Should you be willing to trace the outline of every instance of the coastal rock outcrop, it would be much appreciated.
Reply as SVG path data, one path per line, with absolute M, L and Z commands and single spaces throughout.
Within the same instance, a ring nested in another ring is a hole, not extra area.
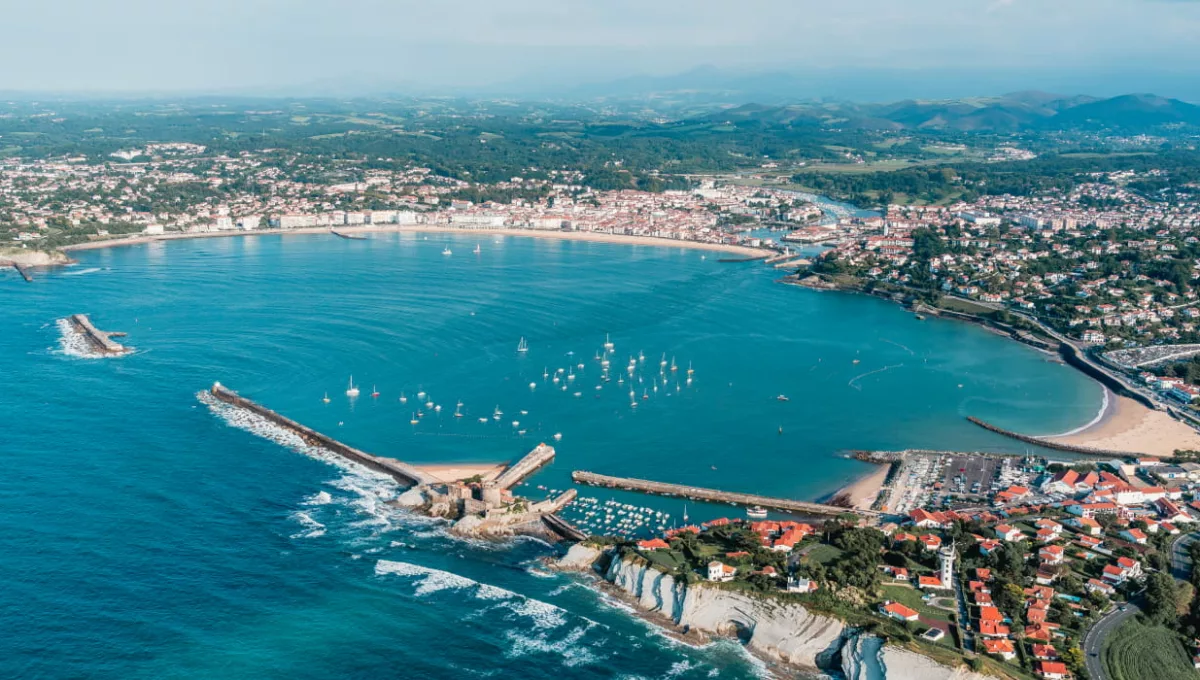
M 716 634 L 735 636 L 757 653 L 812 671 L 819 670 L 818 657 L 839 645 L 844 627 L 839 620 L 815 614 L 798 604 L 761 598 L 700 584 L 689 586 L 639 560 L 614 558 L 606 574 L 606 579 L 635 599 L 641 608 L 667 616 L 678 626 Z
M 663 616 L 684 629 L 736 637 L 756 654 L 786 663 L 805 671 L 820 672 L 841 656 L 841 669 L 848 678 L 874 677 L 882 669 L 885 678 L 935 680 L 985 680 L 985 676 L 969 671 L 966 667 L 950 668 L 912 651 L 884 644 L 877 638 L 849 629 L 838 619 L 814 613 L 797 603 L 719 588 L 704 583 L 684 584 L 638 557 L 612 558 L 604 575 L 606 580 L 635 600 L 640 608 Z M 578 569 L 590 559 L 594 561 L 608 556 L 593 547 L 574 546 L 560 562 Z
M 582 543 L 574 543 L 564 555 L 553 563 L 556 568 L 564 570 L 589 572 L 594 569 L 603 554 L 599 549 Z
M 25 267 L 44 267 L 70 264 L 74 262 L 70 257 L 59 251 L 50 251 L 22 248 L 0 247 L 0 265 L 7 265 L 16 264 Z

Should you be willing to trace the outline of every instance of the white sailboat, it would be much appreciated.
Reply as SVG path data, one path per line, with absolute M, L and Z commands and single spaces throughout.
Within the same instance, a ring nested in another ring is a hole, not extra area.
M 519 353 L 524 353 L 528 352 L 528 344 L 525 338 L 521 337 L 518 344 L 517 351 Z
M 481 252 L 481 248 L 479 244 L 477 243 L 473 251 L 474 254 L 480 254 Z
M 452 252 L 449 246 L 446 246 L 442 252 L 443 256 L 448 256 L 452 255 Z
M 349 385 L 346 391 L 346 395 L 350 397 L 355 397 L 359 396 L 360 392 L 359 388 L 354 385 L 352 374 L 349 380 Z
M 405 404 L 407 402 L 407 398 L 404 394 L 403 392 L 402 392 L 399 397 L 399 401 L 401 404 Z
M 327 392 L 326 392 L 323 397 L 322 401 L 325 403 L 330 403 L 330 399 L 328 396 Z
M 606 340 L 604 344 L 604 349 L 608 352 L 612 352 L 614 349 L 614 343 L 612 343 L 610 339 L 609 334 L 606 333 Z

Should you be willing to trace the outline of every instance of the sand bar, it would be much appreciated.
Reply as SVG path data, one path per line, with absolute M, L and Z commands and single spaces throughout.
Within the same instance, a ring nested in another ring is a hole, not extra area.
M 477 228 L 467 229 L 438 225 L 415 225 L 393 226 L 373 226 L 339 227 L 337 231 L 347 234 L 374 233 L 440 233 L 464 235 L 509 236 L 662 247 L 670 247 L 731 253 L 743 257 L 763 257 L 775 254 L 772 250 L 746 246 L 646 236 L 635 236 L 585 231 L 562 231 L 500 228 Z M 65 246 L 60 251 L 81 251 L 189 239 L 262 235 L 315 234 L 331 234 L 328 227 L 305 228 L 170 234 L 100 240 Z
M 1165 412 L 1151 409 L 1132 399 L 1110 393 L 1107 410 L 1097 421 L 1082 431 L 1064 436 L 1045 437 L 1050 441 L 1107 450 L 1120 451 L 1153 456 L 1171 456 L 1178 449 L 1200 450 L 1200 433 L 1187 424 L 1175 419 Z

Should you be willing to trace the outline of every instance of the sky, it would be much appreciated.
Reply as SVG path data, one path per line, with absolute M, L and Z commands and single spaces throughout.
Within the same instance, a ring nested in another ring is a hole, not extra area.
M 1040 89 L 1101 95 L 1146 91 L 1200 101 L 1200 0 L 423 0 L 37 0 L 0 0 L 0 92 L 347 94 L 369 92 L 534 94 L 564 91 L 642 76 L 665 76 L 707 66 L 729 73 L 782 72 L 809 79 L 808 96 L 872 95 L 887 90 L 910 96 L 987 94 L 987 88 Z

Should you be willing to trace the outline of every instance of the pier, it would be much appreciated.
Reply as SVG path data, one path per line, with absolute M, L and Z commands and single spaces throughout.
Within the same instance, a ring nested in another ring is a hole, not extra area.
M 395 459 L 375 456 L 349 446 L 311 429 L 239 395 L 218 383 L 214 383 L 210 393 L 217 399 L 225 403 L 248 410 L 300 436 L 306 443 L 323 448 L 346 459 L 387 475 L 406 485 L 423 486 L 438 484 L 438 480 L 414 467 Z
M 28 268 L 18 263 L 14 262 L 13 261 L 12 266 L 22 277 L 26 282 L 33 282 L 33 278 Z
M 94 326 L 86 314 L 74 314 L 67 318 L 69 322 L 97 351 L 107 354 L 121 354 L 130 351 L 126 346 L 111 340 L 112 337 L 124 336 L 124 333 L 116 332 L 105 332 L 98 329 Z
M 724 503 L 745 506 L 758 506 L 782 511 L 806 514 L 835 516 L 850 513 L 876 520 L 881 516 L 879 512 L 868 510 L 856 510 L 851 508 L 750 494 L 724 491 L 691 486 L 601 475 L 584 471 L 574 471 L 572 477 L 574 483 L 685 498 L 693 500 Z
M 349 240 L 367 240 L 366 236 L 351 234 L 332 229 L 331 228 L 330 233 L 338 237 Z
M 501 489 L 509 489 L 526 478 L 534 472 L 551 461 L 555 456 L 555 448 L 541 443 L 516 463 L 504 470 L 491 484 Z

